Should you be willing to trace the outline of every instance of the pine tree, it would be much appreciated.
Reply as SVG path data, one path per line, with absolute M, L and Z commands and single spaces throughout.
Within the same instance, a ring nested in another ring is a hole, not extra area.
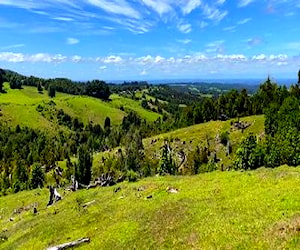
M 81 145 L 78 151 L 78 162 L 75 166 L 75 177 L 78 182 L 82 184 L 88 185 L 91 179 L 91 171 L 92 163 L 93 161 L 92 156 L 88 149 L 86 145 L 83 145 L 82 147 Z
M 169 143 L 167 141 L 162 148 L 162 153 L 160 167 L 159 165 L 158 171 L 159 175 L 161 175 L 172 174 L 172 175 L 176 173 L 176 170 L 175 165 L 173 161 L 170 149 Z
M 42 188 L 44 185 L 45 177 L 44 172 L 41 165 L 42 164 L 36 163 L 34 165 L 33 163 L 30 179 L 30 184 L 31 188 L 35 189 L 36 188 Z

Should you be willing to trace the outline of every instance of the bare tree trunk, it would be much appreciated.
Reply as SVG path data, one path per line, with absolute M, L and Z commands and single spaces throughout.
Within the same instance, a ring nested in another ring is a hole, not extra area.
M 86 242 L 90 242 L 90 239 L 88 238 L 81 238 L 83 239 L 79 239 L 75 241 L 66 243 L 59 245 L 47 248 L 46 250 L 61 250 L 69 248 L 80 245 L 81 244 Z

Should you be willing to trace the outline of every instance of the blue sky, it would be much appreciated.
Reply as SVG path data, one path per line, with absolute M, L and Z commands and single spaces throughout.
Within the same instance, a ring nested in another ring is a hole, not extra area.
M 68 77 L 75 80 L 100 79 L 108 80 L 151 79 L 193 79 L 264 78 L 269 74 L 274 78 L 296 78 L 300 65 L 300 0 L 134 0 L 0 0 L 0 67 L 15 70 L 26 75 L 35 75 L 43 77 Z

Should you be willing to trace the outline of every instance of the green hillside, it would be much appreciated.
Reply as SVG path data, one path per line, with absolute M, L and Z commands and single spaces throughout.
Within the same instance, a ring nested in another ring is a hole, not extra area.
M 90 121 L 103 125 L 106 117 L 110 117 L 112 124 L 116 125 L 121 123 L 124 116 L 131 110 L 135 111 L 144 119 L 148 121 L 155 121 L 160 115 L 154 112 L 143 109 L 138 101 L 136 101 L 116 95 L 112 95 L 112 101 L 108 102 L 105 102 L 95 98 L 86 96 L 74 96 L 67 94 L 57 93 L 55 98 L 49 98 L 47 92 L 38 93 L 37 88 L 25 86 L 21 90 L 17 89 L 10 89 L 7 83 L 3 88 L 8 92 L 4 94 L 0 94 L 0 120 L 13 126 L 19 125 L 22 126 L 28 126 L 34 128 L 39 128 L 47 130 L 55 130 L 59 127 L 54 121 L 40 114 L 36 109 L 38 105 L 46 105 L 52 100 L 55 104 L 56 109 L 62 109 L 68 114 L 73 117 L 77 117 L 86 124 Z M 125 107 L 124 112 L 119 109 L 121 106 Z
M 178 152 L 182 151 L 187 155 L 187 160 L 184 167 L 187 169 L 190 167 L 189 156 L 195 149 L 198 146 L 207 146 L 207 140 L 209 143 L 209 147 L 210 151 L 215 152 L 220 161 L 218 164 L 219 169 L 222 164 L 225 169 L 230 166 L 234 157 L 234 154 L 238 146 L 245 137 L 251 133 L 258 136 L 259 138 L 263 139 L 264 135 L 264 123 L 265 119 L 263 115 L 258 116 L 252 116 L 240 118 L 241 123 L 242 122 L 248 123 L 250 126 L 243 131 L 239 130 L 233 129 L 231 123 L 238 120 L 237 119 L 233 119 L 226 121 L 212 121 L 180 129 L 167 133 L 162 134 L 149 138 L 143 140 L 145 154 L 154 159 L 159 160 L 161 156 L 161 148 L 164 144 L 166 139 L 168 140 L 173 151 L 177 165 L 181 164 L 177 156 Z M 218 138 L 222 132 L 227 132 L 229 136 L 229 139 L 232 145 L 232 150 L 233 154 L 226 156 L 226 147 L 219 142 Z M 98 161 L 101 161 L 102 156 L 107 157 L 114 157 L 117 151 L 115 150 L 111 152 L 99 153 L 94 156 L 94 166 L 97 168 Z
M 72 193 L 68 191 L 58 190 L 64 196 L 62 200 L 47 209 L 48 193 L 47 189 L 22 192 L 4 197 L 0 197 L 0 249 L 41 249 L 85 237 L 90 237 L 90 243 L 83 245 L 77 249 L 299 249 L 300 245 L 299 223 L 300 189 L 299 182 L 300 168 L 292 168 L 284 166 L 276 169 L 260 169 L 250 172 L 215 172 L 188 177 L 176 176 L 146 178 L 136 183 L 124 183 L 117 185 L 122 189 L 118 192 L 114 192 L 116 187 L 82 190 Z M 177 188 L 179 193 L 169 193 L 165 190 L 169 187 Z M 83 208 L 83 204 L 94 200 L 93 205 Z M 35 203 L 38 210 L 38 215 L 33 215 L 33 207 Z

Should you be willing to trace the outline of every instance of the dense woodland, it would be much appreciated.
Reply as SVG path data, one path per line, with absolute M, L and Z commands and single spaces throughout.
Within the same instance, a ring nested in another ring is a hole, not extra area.
M 151 85 L 146 82 L 130 82 L 118 85 L 96 80 L 85 82 L 75 82 L 68 79 L 44 79 L 30 76 L 26 77 L 7 70 L 0 70 L 0 97 L 5 94 L 3 87 L 3 82 L 9 82 L 10 88 L 22 88 L 22 86 L 34 86 L 38 91 L 47 90 L 50 97 L 55 97 L 56 92 L 61 92 L 77 95 L 86 95 L 95 97 L 109 102 L 109 97 L 113 92 L 134 99 L 140 99 L 134 95 L 136 91 L 147 90 L 148 95 L 154 98 L 149 100 L 142 96 L 142 107 L 162 114 L 162 118 L 152 123 L 144 121 L 134 112 L 129 112 L 124 118 L 120 126 L 112 126 L 108 116 L 103 125 L 91 123 L 85 125 L 78 117 L 72 117 L 63 110 L 55 108 L 55 98 L 45 106 L 37 106 L 37 112 L 42 112 L 50 110 L 61 126 L 68 128 L 68 131 L 59 131 L 54 137 L 41 131 L 21 126 L 11 127 L 5 124 L 0 124 L 0 192 L 4 194 L 11 192 L 40 187 L 46 184 L 46 176 L 51 174 L 58 184 L 66 184 L 73 174 L 81 184 L 89 185 L 90 181 L 101 174 L 110 174 L 116 178 L 123 176 L 132 181 L 142 177 L 157 174 L 178 174 L 178 170 L 170 153 L 167 144 L 161 149 L 161 157 L 159 161 L 153 160 L 144 153 L 142 139 L 154 135 L 180 128 L 213 120 L 224 120 L 252 115 L 265 114 L 265 135 L 263 139 L 258 139 L 254 134 L 244 139 L 236 152 L 232 152 L 235 159 L 231 169 L 254 169 L 262 166 L 275 167 L 284 164 L 295 166 L 300 164 L 299 132 L 300 128 L 300 70 L 298 74 L 298 82 L 290 87 L 280 86 L 268 79 L 258 87 L 256 92 L 249 94 L 247 89 L 238 90 L 234 89 L 216 93 L 210 96 L 202 96 L 165 85 Z M 100 168 L 92 171 L 93 154 L 118 147 L 119 156 L 106 161 Z M 208 157 L 210 153 L 201 148 L 197 148 L 193 154 L 194 173 L 198 173 L 201 165 L 210 163 Z M 57 161 L 66 160 L 67 169 L 61 174 L 66 183 L 59 183 L 55 170 Z M 224 144 L 228 142 L 223 138 Z

